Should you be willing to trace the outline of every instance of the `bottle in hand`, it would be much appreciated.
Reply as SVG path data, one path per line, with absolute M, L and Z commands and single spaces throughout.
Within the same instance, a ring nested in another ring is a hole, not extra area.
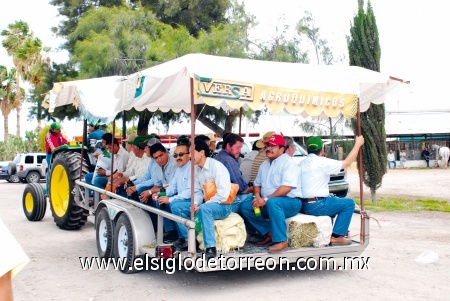
M 166 196 L 166 189 L 163 187 L 162 186 L 159 192 L 159 196 Z M 160 204 L 159 206 L 161 210 L 166 210 L 167 206 L 167 204 Z

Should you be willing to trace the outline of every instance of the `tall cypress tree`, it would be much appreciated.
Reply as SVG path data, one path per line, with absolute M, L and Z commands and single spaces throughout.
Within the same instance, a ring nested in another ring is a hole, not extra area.
M 387 170 L 387 160 L 385 122 L 385 108 L 384 104 L 379 105 L 371 104 L 369 109 L 365 112 L 361 114 L 361 129 L 365 142 L 362 149 L 363 159 L 363 178 L 364 184 L 370 188 L 372 201 L 375 205 L 376 201 L 376 190 L 382 185 L 382 179 Z M 381 52 L 377 27 L 375 18 L 370 0 L 364 13 L 364 0 L 358 0 L 358 12 L 353 21 L 353 25 L 350 30 L 350 37 L 347 37 L 347 41 L 349 53 L 350 65 L 363 67 L 375 71 L 380 71 L 380 58 Z M 354 117 L 352 121 L 355 134 L 357 133 L 356 120 Z M 360 167 L 358 161 L 358 168 L 362 168 Z

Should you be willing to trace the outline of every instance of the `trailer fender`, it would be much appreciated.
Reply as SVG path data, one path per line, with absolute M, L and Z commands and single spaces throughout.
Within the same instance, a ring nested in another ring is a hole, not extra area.
M 135 253 L 136 256 L 140 255 L 144 255 L 141 250 L 141 247 L 144 246 L 156 245 L 155 234 L 153 227 L 153 225 L 148 212 L 132 205 L 115 199 L 108 199 L 102 201 L 97 209 L 104 207 L 107 207 L 109 215 L 114 224 L 115 224 L 121 214 L 125 214 L 129 217 L 133 231 L 133 237 L 136 244 Z

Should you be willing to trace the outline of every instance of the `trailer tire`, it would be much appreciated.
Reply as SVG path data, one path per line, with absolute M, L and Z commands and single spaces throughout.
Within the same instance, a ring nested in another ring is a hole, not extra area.
M 126 260 L 125 264 L 119 266 L 120 271 L 126 274 L 130 274 L 138 272 L 133 265 L 135 261 L 139 256 L 135 256 L 135 250 L 136 246 L 134 240 L 133 231 L 129 217 L 126 213 L 122 213 L 119 217 L 116 223 L 114 231 L 114 250 L 115 258 L 121 260 Z
M 113 248 L 114 244 L 113 237 L 114 239 L 113 229 L 113 225 L 111 220 L 109 216 L 108 209 L 107 207 L 103 207 L 101 210 L 97 210 L 96 213 L 95 223 L 96 229 L 96 240 L 97 250 L 100 258 L 111 258 L 113 255 Z
M 83 160 L 80 153 L 72 152 L 63 152 L 56 155 L 56 157 L 51 165 L 51 171 L 48 188 L 49 187 L 48 195 L 50 200 L 50 206 L 56 225 L 60 228 L 66 230 L 76 230 L 81 228 L 86 222 L 89 211 L 77 205 L 74 198 L 75 179 L 76 180 L 80 178 L 80 166 L 82 166 L 82 177 L 87 173 L 88 167 L 84 159 Z
M 22 200 L 23 210 L 26 217 L 29 221 L 41 221 L 45 215 L 46 211 L 46 207 L 47 205 L 43 187 L 36 183 L 30 183 L 25 187 Z

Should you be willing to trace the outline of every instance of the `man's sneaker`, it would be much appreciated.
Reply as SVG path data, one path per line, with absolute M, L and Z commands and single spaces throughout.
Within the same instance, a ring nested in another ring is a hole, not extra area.
M 187 242 L 184 238 L 180 238 L 173 243 L 173 247 L 178 251 L 186 251 L 188 250 L 188 246 Z
M 350 245 L 352 243 L 351 239 L 347 238 L 343 236 L 342 236 L 335 238 L 336 237 L 331 237 L 330 245 L 334 246 L 345 245 Z

